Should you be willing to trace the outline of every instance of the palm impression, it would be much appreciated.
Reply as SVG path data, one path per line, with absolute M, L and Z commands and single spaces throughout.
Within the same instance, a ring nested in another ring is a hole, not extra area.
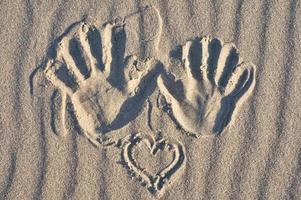
M 170 108 L 172 117 L 184 130 L 196 136 L 205 135 L 216 135 L 222 132 L 231 120 L 233 113 L 238 109 L 237 106 L 243 102 L 253 89 L 255 84 L 254 75 L 255 77 L 255 66 L 250 63 L 245 63 L 241 61 L 236 47 L 232 44 L 225 44 L 218 39 L 213 39 L 209 37 L 205 37 L 201 39 L 196 39 L 192 41 L 188 41 L 181 49 L 182 58 L 181 65 L 185 74 L 179 77 L 169 73 L 162 75 L 158 78 L 158 84 L 160 91 L 164 96 L 167 104 Z M 176 68 L 174 65 L 172 68 Z
M 49 59 L 44 69 L 46 76 L 50 81 L 54 85 L 70 98 L 78 122 L 88 138 L 93 142 L 100 141 L 101 137 L 108 136 L 108 132 L 121 128 L 136 118 L 143 107 L 144 102 L 154 89 L 155 85 L 153 84 L 159 73 L 160 66 L 154 59 L 139 60 L 134 56 L 125 57 L 125 45 L 126 35 L 124 29 L 124 25 L 120 25 L 108 23 L 103 28 L 100 33 L 95 27 L 84 22 L 82 22 L 68 30 L 60 39 L 55 50 L 56 55 L 53 59 Z

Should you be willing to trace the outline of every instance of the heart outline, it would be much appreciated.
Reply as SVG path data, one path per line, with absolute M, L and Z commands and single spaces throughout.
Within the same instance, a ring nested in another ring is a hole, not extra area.
M 123 163 L 124 167 L 128 169 L 129 173 L 132 177 L 136 177 L 140 182 L 141 180 L 142 185 L 147 187 L 148 191 L 153 194 L 156 195 L 160 194 L 166 183 L 171 183 L 171 179 L 176 172 L 180 171 L 181 168 L 183 168 L 183 164 L 185 160 L 185 154 L 183 146 L 179 142 L 167 140 L 162 138 L 155 139 L 150 135 L 143 134 L 139 133 L 131 136 L 123 145 L 122 155 Z M 151 154 L 155 155 L 158 150 L 165 151 L 166 148 L 173 153 L 173 161 L 164 168 L 160 170 L 155 174 L 153 175 L 145 169 L 140 166 L 135 160 L 133 156 L 133 151 L 141 142 L 145 142 L 145 143 L 150 150 Z

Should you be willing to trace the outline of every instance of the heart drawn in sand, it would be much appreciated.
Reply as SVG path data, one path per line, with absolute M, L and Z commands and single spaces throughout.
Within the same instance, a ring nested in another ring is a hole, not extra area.
M 123 163 L 128 170 L 131 176 L 135 177 L 142 182 L 143 185 L 147 187 L 149 191 L 153 194 L 158 194 L 167 184 L 172 182 L 182 167 L 184 162 L 185 158 L 184 150 L 182 145 L 176 142 L 172 142 L 161 138 L 155 139 L 149 135 L 143 135 L 139 134 L 133 136 L 129 141 L 125 142 L 122 153 Z M 163 162 L 161 158 L 160 160 L 160 155 L 164 156 Z M 167 163 L 165 158 L 170 158 L 168 162 Z M 156 160 L 158 165 L 154 164 Z

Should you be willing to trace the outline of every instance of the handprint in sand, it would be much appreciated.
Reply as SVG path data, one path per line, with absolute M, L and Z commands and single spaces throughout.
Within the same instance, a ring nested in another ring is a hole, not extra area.
M 47 79 L 54 85 L 61 90 L 62 93 L 69 97 L 73 106 L 75 115 L 80 126 L 83 130 L 88 138 L 93 142 L 100 141 L 100 137 L 107 136 L 108 132 L 121 128 L 137 117 L 143 106 L 145 100 L 151 93 L 154 89 L 155 85 L 154 83 L 159 74 L 161 66 L 153 59 L 140 60 L 133 56 L 129 56 L 125 57 L 125 47 L 126 35 L 124 29 L 124 25 L 120 25 L 108 23 L 103 28 L 101 33 L 93 26 L 85 22 L 82 22 L 68 30 L 59 40 L 55 49 L 56 56 L 48 61 L 44 69 Z
M 205 38 L 188 41 L 181 49 L 180 53 L 182 58 L 178 67 L 182 68 L 185 73 L 171 73 L 162 74 L 158 79 L 158 84 L 159 88 L 171 110 L 172 117 L 184 130 L 197 137 L 201 135 L 216 135 L 222 132 L 232 119 L 234 114 L 238 109 L 237 107 L 243 102 L 253 89 L 255 84 L 255 68 L 254 64 L 242 62 L 236 48 L 233 44 L 225 44 L 218 39 L 213 39 L 209 37 L 203 37 Z M 172 66 L 170 71 L 179 71 L 179 69 L 172 69 Z

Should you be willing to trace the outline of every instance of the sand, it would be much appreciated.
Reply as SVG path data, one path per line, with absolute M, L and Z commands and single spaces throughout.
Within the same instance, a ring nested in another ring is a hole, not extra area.
M 141 1 L 0 1 L 1 31 L 2 45 L 0 49 L 0 104 L 1 108 L 0 121 L 0 199 L 201 199 L 273 199 L 301 199 L 301 124 L 300 88 L 301 82 L 300 64 L 301 48 L 300 42 L 301 6 L 297 0 L 285 1 L 152 1 Z

